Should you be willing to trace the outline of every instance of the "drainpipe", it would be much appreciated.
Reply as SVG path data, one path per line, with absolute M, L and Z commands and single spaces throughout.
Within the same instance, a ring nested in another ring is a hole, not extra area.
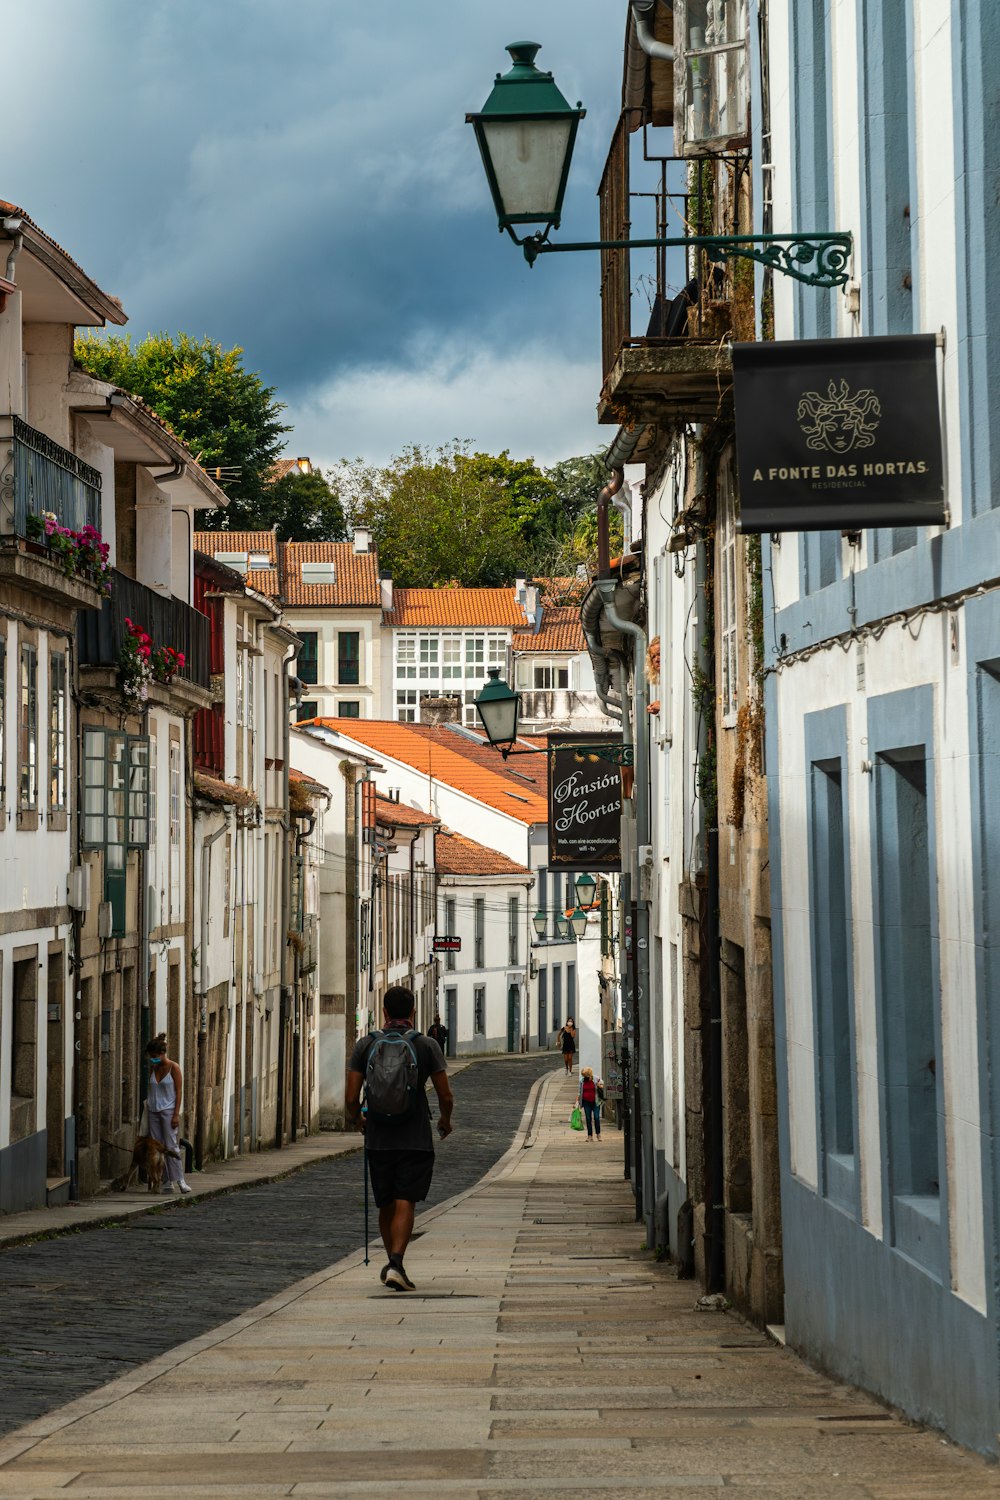
M 608 580 L 611 576 L 608 522 L 608 503 L 620 490 L 624 480 L 623 468 L 614 468 L 608 482 L 599 493 L 597 504 L 598 561 L 598 580 Z
M 207 1022 L 208 1018 L 207 993 L 209 922 L 211 907 L 209 892 L 212 847 L 230 828 L 230 810 L 226 807 L 222 826 L 202 841 L 202 915 L 200 960 L 198 966 L 199 1021 L 198 1026 L 198 1107 L 195 1134 L 195 1165 L 200 1171 L 204 1162 L 208 1109 L 208 1090 L 206 1071 Z
M 622 716 L 621 698 L 613 686 L 608 655 L 600 636 L 599 621 L 603 606 L 601 594 L 593 588 L 585 598 L 581 607 L 581 623 L 594 669 L 596 690 L 604 712 L 609 717 L 621 720 Z
M 633 641 L 633 722 L 629 723 L 627 711 L 623 718 L 623 744 L 632 744 L 634 757 L 634 836 L 632 841 L 630 878 L 634 905 L 633 940 L 636 981 L 637 1015 L 637 1078 L 639 1095 L 641 1138 L 641 1204 L 647 1232 L 647 1244 L 653 1245 L 655 1191 L 650 1062 L 650 970 L 648 901 L 640 899 L 639 870 L 639 851 L 650 844 L 648 737 L 645 731 L 648 693 L 645 669 L 647 638 L 643 628 L 619 614 L 614 603 L 615 585 L 611 579 L 599 586 L 609 624 Z M 624 664 L 622 671 L 622 695 L 623 711 L 628 708 Z
M 648 56 L 672 62 L 676 54 L 673 45 L 656 40 L 648 19 L 654 11 L 656 0 L 632 0 L 632 11 L 637 38 L 642 49 Z
M 301 1016 L 301 956 L 296 948 L 293 964 L 294 984 L 293 1011 L 293 1040 L 290 1140 L 293 1144 L 297 1140 L 301 1090 L 302 1035 Z M 297 900 L 295 929 L 300 938 L 304 933 L 304 896 L 305 856 L 303 851 L 315 827 L 316 817 L 314 812 L 309 818 L 304 828 L 296 830 L 295 837 L 296 850 Z
M 702 1100 L 705 1165 L 705 1255 L 707 1291 L 723 1291 L 726 1278 L 723 1137 L 723 1089 L 719 906 L 719 863 L 717 815 L 704 829 L 704 873 L 700 974 L 703 1051 Z M 708 543 L 702 536 L 696 547 L 696 589 L 701 598 L 702 627 L 707 626 L 706 593 L 709 572 Z M 699 627 L 698 668 L 704 679 L 714 683 L 715 667 L 713 650 L 706 646 L 707 630 Z M 695 428 L 694 482 L 696 495 L 705 493 L 706 477 L 702 440 L 704 428 Z M 716 727 L 703 716 L 700 724 L 697 744 L 699 764 L 711 747 L 710 735 Z
M 280 987 L 277 1098 L 275 1138 L 275 1149 L 282 1148 L 284 1134 L 286 1035 L 290 1004 L 288 927 L 289 929 L 291 868 L 290 827 L 287 815 L 289 807 L 289 770 L 290 736 L 288 690 L 289 685 L 288 668 L 296 657 L 296 647 L 291 645 L 282 660 L 282 702 L 283 718 L 282 741 L 283 774 L 282 779 L 282 805 L 285 815 L 282 819 L 281 894 L 279 941 L 280 963 Z

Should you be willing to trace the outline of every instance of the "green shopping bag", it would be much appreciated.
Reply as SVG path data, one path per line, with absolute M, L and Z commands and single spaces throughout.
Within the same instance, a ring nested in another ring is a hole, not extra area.
M 570 1119 L 571 1128 L 578 1131 L 584 1128 L 582 1109 L 578 1105 L 573 1108 Z

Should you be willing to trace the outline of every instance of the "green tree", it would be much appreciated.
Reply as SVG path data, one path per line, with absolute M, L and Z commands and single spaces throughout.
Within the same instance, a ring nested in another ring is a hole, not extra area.
M 134 345 L 128 335 L 103 337 L 88 335 L 76 340 L 76 361 L 97 378 L 110 382 L 141 398 L 167 423 L 209 472 L 220 466 L 238 471 L 238 477 L 227 487 L 231 502 L 225 511 L 206 512 L 201 519 L 202 526 L 252 530 L 263 524 L 272 467 L 282 447 L 283 435 L 291 430 L 279 418 L 284 408 L 258 374 L 244 369 L 242 348 L 226 349 L 207 337 L 198 340 L 189 335 L 152 334 Z
M 307 473 L 293 471 L 268 486 L 264 493 L 253 529 L 275 529 L 280 541 L 339 541 L 345 539 L 347 532 L 344 510 L 341 499 L 326 477 L 318 471 Z
M 398 586 L 443 586 L 456 580 L 468 586 L 500 586 L 510 582 L 517 571 L 532 571 L 535 537 L 555 499 L 553 487 L 531 460 L 513 460 L 506 451 L 498 455 L 469 452 L 469 445 L 457 441 L 432 452 L 414 444 L 383 467 L 344 462 L 336 477 L 340 492 L 351 495 L 349 508 L 352 524 L 371 528 L 382 566 L 391 571 Z

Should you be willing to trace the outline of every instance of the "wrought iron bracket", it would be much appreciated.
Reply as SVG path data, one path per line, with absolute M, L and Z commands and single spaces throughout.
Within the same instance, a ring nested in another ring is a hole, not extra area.
M 520 240 L 510 229 L 511 236 L 522 249 L 530 267 L 541 254 L 600 250 L 682 248 L 703 251 L 715 263 L 730 259 L 749 259 L 779 273 L 820 289 L 833 289 L 849 282 L 853 242 L 851 233 L 824 231 L 806 233 L 679 237 L 550 243 L 546 231 Z

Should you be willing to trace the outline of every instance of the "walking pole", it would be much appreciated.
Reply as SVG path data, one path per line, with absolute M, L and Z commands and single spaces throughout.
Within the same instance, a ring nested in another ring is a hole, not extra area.
M 369 1261 L 369 1175 L 367 1169 L 367 1140 L 365 1136 L 363 1148 L 363 1166 L 365 1187 L 364 1200 L 365 1246 L 365 1258 L 364 1263 L 367 1268 Z

